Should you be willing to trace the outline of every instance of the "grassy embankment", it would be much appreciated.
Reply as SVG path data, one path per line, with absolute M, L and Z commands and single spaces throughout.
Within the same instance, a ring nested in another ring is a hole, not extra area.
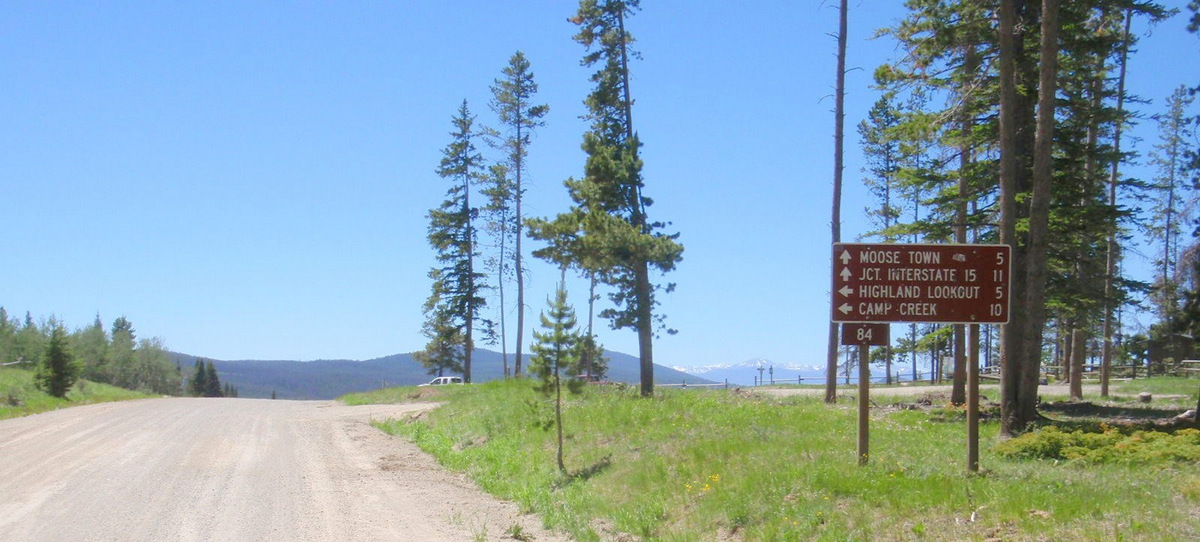
M 486 490 L 541 515 L 548 524 L 585 541 L 612 538 L 619 532 L 650 540 L 1155 540 L 1200 538 L 1200 470 L 1195 463 L 1172 461 L 1109 464 L 1005 458 L 996 453 L 998 425 L 986 421 L 982 427 L 982 475 L 965 475 L 965 426 L 949 409 L 929 412 L 883 407 L 872 412 L 872 458 L 867 468 L 855 467 L 855 413 L 849 401 L 830 408 L 814 398 L 775 400 L 741 396 L 722 391 L 664 390 L 651 400 L 637 398 L 633 390 L 589 389 L 565 408 L 566 462 L 572 476 L 560 476 L 553 465 L 553 433 L 535 424 L 550 412 L 526 382 L 507 382 L 437 389 L 444 406 L 415 420 L 378 422 L 381 429 L 411 439 L 451 469 L 466 472 Z M 349 404 L 412 400 L 413 388 L 347 396 Z
M 54 397 L 37 388 L 34 382 L 34 373 L 28 370 L 9 368 L 0 368 L 0 419 L 13 418 L 73 406 L 96 403 L 153 397 L 152 395 L 103 384 L 82 380 L 75 384 L 64 399 Z

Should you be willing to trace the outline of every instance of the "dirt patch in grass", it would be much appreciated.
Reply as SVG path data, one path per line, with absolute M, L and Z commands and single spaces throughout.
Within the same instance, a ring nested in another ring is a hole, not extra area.
M 432 400 L 440 397 L 444 394 L 441 390 L 431 387 L 417 387 L 414 391 L 408 394 L 407 398 L 411 400 Z
M 1061 414 L 1073 417 L 1089 417 L 1136 420 L 1152 420 L 1170 418 L 1182 413 L 1184 409 L 1143 405 L 1121 404 L 1100 404 L 1087 401 L 1063 402 L 1042 403 L 1039 408 L 1044 412 Z
M 1197 426 L 1194 416 L 1187 415 L 1190 411 L 1177 407 L 1114 403 L 1096 403 L 1085 401 L 1077 402 L 1053 402 L 1040 404 L 1039 410 L 1050 417 L 1043 424 L 1076 429 L 1085 429 L 1102 424 L 1107 426 L 1131 429 L 1152 429 L 1160 431 L 1168 431 L 1186 428 L 1193 428 Z

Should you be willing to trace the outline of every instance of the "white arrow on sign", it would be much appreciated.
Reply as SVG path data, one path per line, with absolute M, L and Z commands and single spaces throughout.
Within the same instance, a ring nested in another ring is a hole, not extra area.
M 848 315 L 849 313 L 853 311 L 853 307 L 849 304 L 845 302 L 842 306 L 838 307 L 839 312 L 840 310 L 844 315 Z
M 853 289 L 852 289 L 848 286 L 844 286 L 839 290 L 838 291 L 839 293 L 844 296 L 849 296 L 853 293 Z
M 852 259 L 850 254 L 849 254 L 848 250 L 844 250 L 843 254 L 839 257 L 844 265 L 847 264 Z
M 842 280 L 849 280 L 851 276 L 851 272 L 850 272 L 849 268 L 843 268 L 843 270 L 841 273 Z

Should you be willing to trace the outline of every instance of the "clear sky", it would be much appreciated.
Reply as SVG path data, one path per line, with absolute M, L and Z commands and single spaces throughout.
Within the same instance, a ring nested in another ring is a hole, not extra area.
M 0 303 L 12 314 L 56 315 L 73 327 L 126 315 L 142 337 L 160 336 L 172 350 L 221 359 L 365 359 L 422 348 L 419 331 L 433 257 L 426 240 L 426 212 L 442 201 L 448 183 L 434 174 L 457 107 L 465 97 L 481 123 L 493 124 L 488 88 L 516 49 L 528 56 L 550 114 L 530 149 L 527 215 L 553 215 L 569 205 L 561 180 L 582 172 L 583 105 L 590 71 L 578 65 L 584 49 L 572 41 L 574 1 L 230 2 L 50 3 L 6 1 L 0 22 Z M 829 206 L 832 178 L 835 1 L 688 2 L 644 0 L 643 11 L 627 23 L 644 58 L 631 64 L 635 125 L 644 143 L 644 174 L 652 219 L 672 222 L 687 250 L 678 271 L 667 277 L 679 289 L 660 298 L 669 323 L 681 332 L 656 341 L 656 363 L 700 366 L 762 357 L 783 363 L 821 363 L 829 315 Z M 851 2 L 849 42 L 844 240 L 867 230 L 856 126 L 877 96 L 870 86 L 873 68 L 899 54 L 888 40 L 869 37 L 904 14 L 900 2 Z M 1148 113 L 1177 85 L 1198 83 L 1200 42 L 1178 17 L 1144 35 L 1130 68 L 1130 90 L 1152 101 Z M 558 272 L 536 262 L 530 271 L 528 327 L 534 326 Z M 637 354 L 636 335 L 601 326 L 600 340 L 611 349 Z M 1154 131 L 1143 122 L 1140 147 L 1146 154 Z M 581 313 L 586 294 L 581 283 L 570 284 Z

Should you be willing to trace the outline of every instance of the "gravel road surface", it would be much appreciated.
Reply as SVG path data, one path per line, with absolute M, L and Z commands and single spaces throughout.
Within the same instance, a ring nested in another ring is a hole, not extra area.
M 429 541 L 506 540 L 506 532 L 516 523 L 537 542 L 567 540 L 542 529 L 538 517 L 520 514 L 516 506 L 485 494 L 464 477 L 447 472 L 408 442 L 388 436 L 369 425 L 369 420 L 404 416 L 432 405 L 375 405 L 352 407 L 330 402 L 173 398 L 83 406 L 0 422 L 0 541 Z

